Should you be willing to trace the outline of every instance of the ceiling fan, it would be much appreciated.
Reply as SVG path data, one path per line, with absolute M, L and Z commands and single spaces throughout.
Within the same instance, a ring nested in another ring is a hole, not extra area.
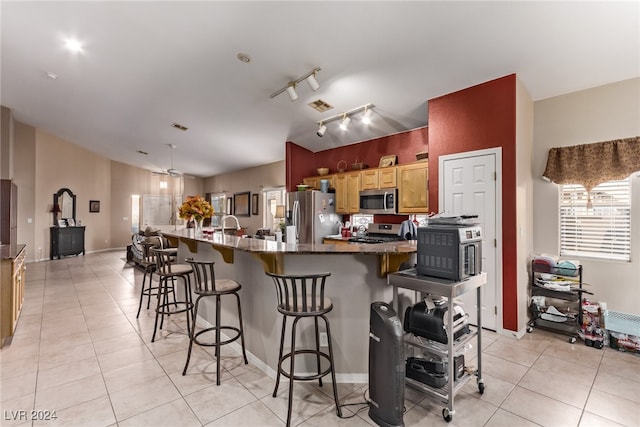
M 175 177 L 182 176 L 182 173 L 181 173 L 173 167 L 173 154 L 174 150 L 177 146 L 173 144 L 168 144 L 168 145 L 171 149 L 171 167 L 168 169 L 161 171 L 153 171 L 152 173 L 160 175 L 168 175 L 172 177 Z

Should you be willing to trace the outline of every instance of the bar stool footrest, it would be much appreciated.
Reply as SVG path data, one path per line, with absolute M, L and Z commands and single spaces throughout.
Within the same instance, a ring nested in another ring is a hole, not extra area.
M 193 338 L 193 342 L 201 346 L 215 347 L 217 345 L 215 341 L 203 342 L 198 340 L 198 336 L 208 332 L 215 331 L 218 327 L 210 327 L 199 331 L 195 334 Z M 230 326 L 220 326 L 220 331 L 226 330 L 230 330 L 234 331 L 236 335 L 226 340 L 220 342 L 219 345 L 225 345 L 237 340 L 241 336 L 240 329 L 236 327 Z
M 329 362 L 329 367 L 321 373 L 311 375 L 307 375 L 303 376 L 294 374 L 293 379 L 303 381 L 311 381 L 319 379 L 331 373 L 332 369 L 331 360 L 328 354 L 320 351 L 306 349 L 304 350 L 296 350 L 293 354 L 295 355 L 306 354 L 317 355 L 323 358 Z M 282 364 L 292 356 L 292 351 L 284 355 L 283 355 L 279 363 L 278 367 L 280 374 L 289 379 L 291 376 L 289 372 L 284 370 Z
M 193 303 L 181 301 L 177 301 L 159 305 L 156 310 L 158 314 L 167 315 L 171 315 L 185 312 L 190 311 L 193 307 Z M 176 307 L 172 310 L 169 310 L 170 305 Z M 178 308 L 175 306 L 184 306 L 184 308 Z

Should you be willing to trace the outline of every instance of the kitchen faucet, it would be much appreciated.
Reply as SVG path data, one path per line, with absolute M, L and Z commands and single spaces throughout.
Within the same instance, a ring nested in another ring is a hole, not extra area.
M 228 218 L 235 220 L 236 226 L 236 230 L 240 230 L 241 228 L 239 221 L 236 216 L 232 215 L 224 215 L 221 220 L 222 233 L 224 234 L 225 228 L 225 223 Z

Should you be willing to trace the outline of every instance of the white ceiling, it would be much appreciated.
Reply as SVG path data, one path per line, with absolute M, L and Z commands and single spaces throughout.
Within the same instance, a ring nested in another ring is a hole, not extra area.
M 17 2 L 1 1 L 1 104 L 12 109 L 16 120 L 47 131 L 114 160 L 153 170 L 170 168 L 171 151 L 167 144 L 175 144 L 174 167 L 185 173 L 204 177 L 284 159 L 284 142 L 290 140 L 315 152 L 427 125 L 427 100 L 515 72 L 536 100 L 640 76 L 640 2 L 620 2 L 405 2 L 401 1 L 313 2 L 204 2 Z M 340 131 L 334 121 L 323 138 L 316 137 L 316 122 L 370 102 L 376 105 L 373 124 L 364 127 L 355 116 L 348 132 Z M 316 77 L 322 87 L 314 93 L 304 82 L 298 87 L 299 99 L 292 103 L 285 93 L 270 100 L 270 94 L 316 67 L 323 68 Z M 63 48 L 64 40 L 73 36 L 83 43 L 83 53 L 73 54 Z M 307 104 L 320 98 L 335 107 L 323 114 L 313 110 Z M 250 55 L 251 63 L 243 63 L 235 57 L 241 52 Z M 185 133 L 170 127 L 173 121 L 189 127 Z M 56 80 L 47 77 L 47 71 L 59 75 Z

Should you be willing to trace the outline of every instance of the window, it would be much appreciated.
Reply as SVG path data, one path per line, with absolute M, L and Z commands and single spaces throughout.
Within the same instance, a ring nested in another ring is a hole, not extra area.
M 263 227 L 271 230 L 278 231 L 280 230 L 280 223 L 285 221 L 285 217 L 281 218 L 276 216 L 278 206 L 282 206 L 286 205 L 286 191 L 284 187 L 279 188 L 263 190 L 262 194 L 263 206 Z
M 560 256 L 581 256 L 597 258 L 630 261 L 630 217 L 631 203 L 630 178 L 618 181 L 610 181 L 596 186 L 588 193 L 582 185 L 566 184 L 560 186 Z

